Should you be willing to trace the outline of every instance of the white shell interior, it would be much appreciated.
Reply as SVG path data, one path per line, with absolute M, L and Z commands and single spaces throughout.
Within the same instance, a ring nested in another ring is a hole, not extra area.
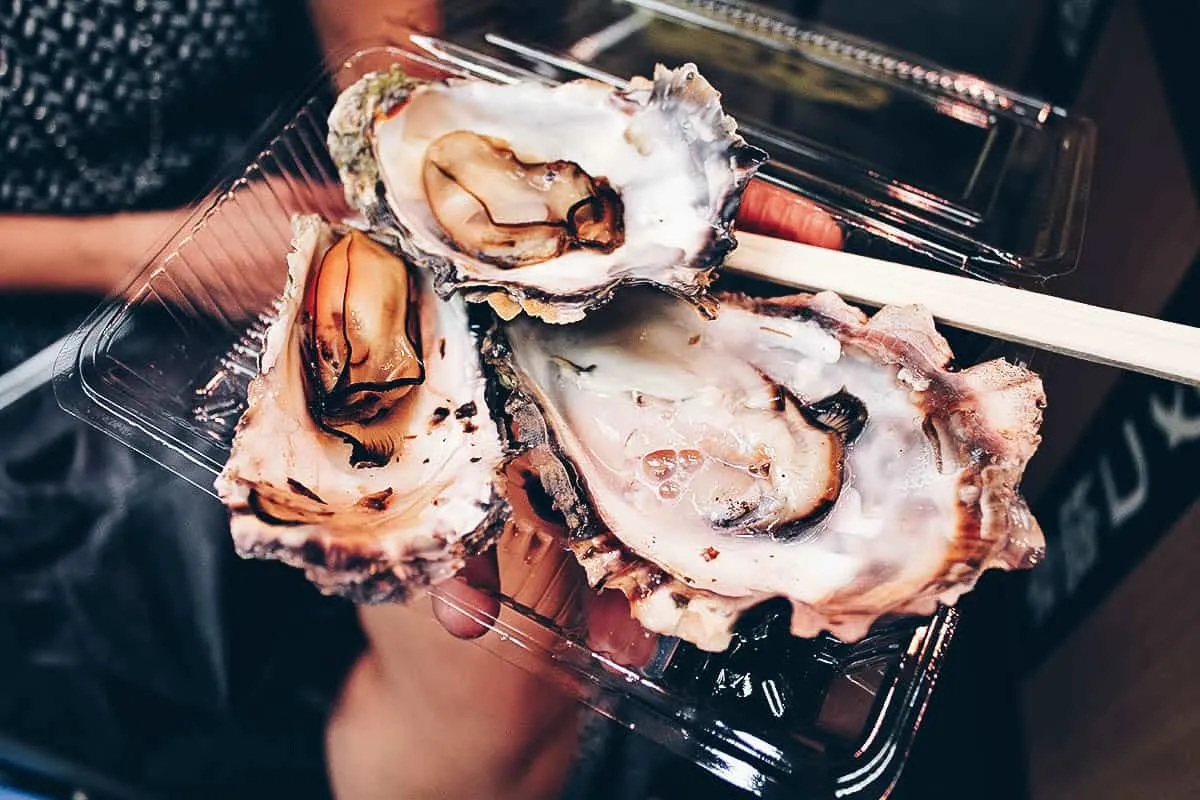
M 897 381 L 896 370 L 847 351 L 816 323 L 760 315 L 726 304 L 716 320 L 707 323 L 688 304 L 643 289 L 628 292 L 578 325 L 560 328 L 521 318 L 507 326 L 515 365 L 542 408 L 562 450 L 578 467 L 601 520 L 629 549 L 694 587 L 731 597 L 783 595 L 814 604 L 853 584 L 865 591 L 892 581 L 920 580 L 940 567 L 958 530 L 958 474 L 952 463 L 940 473 L 932 446 L 922 429 L 924 414 L 910 401 L 910 387 Z M 712 527 L 705 514 L 731 473 L 720 454 L 768 447 L 778 467 L 803 461 L 802 445 L 783 436 L 771 406 L 762 396 L 762 372 L 808 403 L 845 389 L 865 403 L 870 417 L 859 438 L 847 448 L 847 480 L 832 512 L 800 539 L 779 542 L 766 536 L 741 536 Z M 685 447 L 700 450 L 707 458 L 693 481 L 674 499 L 664 499 L 642 477 L 642 457 L 650 450 Z
M 317 427 L 308 410 L 302 380 L 297 319 L 309 264 L 332 244 L 328 226 L 316 216 L 300 216 L 294 221 L 294 251 L 288 254 L 289 278 L 281 314 L 269 329 L 259 376 L 251 383 L 248 408 L 235 438 L 231 455 L 217 483 L 218 494 L 231 506 L 245 503 L 251 488 L 264 485 L 287 491 L 289 477 L 316 493 L 334 513 L 320 525 L 274 526 L 246 513 L 232 518 L 233 540 L 243 552 L 263 541 L 276 541 L 289 548 L 301 548 L 307 541 L 338 542 L 403 572 L 405 563 L 417 558 L 434 562 L 454 552 L 454 543 L 480 526 L 491 508 L 496 466 L 504 454 L 499 434 L 486 409 L 485 386 L 474 336 L 468 329 L 465 305 L 461 300 L 440 301 L 434 294 L 429 275 L 418 272 L 420 322 L 427 379 L 406 398 L 405 440 L 395 460 L 379 468 L 355 468 L 350 465 L 351 446 Z M 390 488 L 394 491 L 385 512 L 364 508 L 358 501 Z M 474 429 L 453 417 L 454 409 L 475 402 Z M 450 558 L 434 572 L 435 580 L 449 576 L 461 566 L 461 558 Z M 429 425 L 438 408 L 448 409 L 451 415 L 436 426 Z
M 699 253 L 710 239 L 718 205 L 735 178 L 727 142 L 696 138 L 701 134 L 659 107 L 620 99 L 607 85 L 583 80 L 550 88 L 536 83 L 501 85 L 480 81 L 454 81 L 419 86 L 401 109 L 375 125 L 376 155 L 391 208 L 420 250 L 456 261 L 467 281 L 518 283 L 551 295 L 572 295 L 632 275 L 667 282 L 672 272 Z M 505 140 L 523 162 L 573 161 L 593 177 L 604 177 L 619 191 L 625 208 L 625 244 L 612 253 L 575 250 L 543 263 L 507 270 L 460 253 L 446 243 L 426 201 L 420 173 L 427 146 L 444 134 L 459 129 Z

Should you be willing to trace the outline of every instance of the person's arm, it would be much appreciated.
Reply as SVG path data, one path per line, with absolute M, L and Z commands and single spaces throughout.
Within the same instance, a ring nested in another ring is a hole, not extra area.
M 73 291 L 106 294 L 119 289 L 155 244 L 182 222 L 181 211 L 130 213 L 84 217 L 14 214 L 0 214 L 0 292 L 27 291 Z M 437 1 L 423 0 L 400 2 L 385 0 L 360 0 L 350 5 L 340 0 L 309 0 L 309 11 L 326 60 L 332 67 L 354 44 L 398 41 L 400 32 L 411 30 L 435 32 L 441 28 Z
M 413 31 L 434 34 L 440 33 L 442 26 L 440 4 L 435 0 L 357 0 L 350 6 L 342 0 L 308 0 L 309 12 L 327 66 L 335 71 L 342 60 L 354 49 L 365 46 L 399 43 L 402 37 Z
M 575 700 L 538 676 L 509 663 L 469 641 L 452 638 L 432 616 L 427 598 L 406 606 L 386 605 L 362 607 L 358 613 L 369 645 L 348 676 L 326 730 L 327 766 L 334 796 L 340 800 L 439 800 L 443 798 L 477 798 L 481 800 L 551 800 L 560 796 L 578 754 L 577 727 L 581 708 Z
M 106 294 L 118 288 L 152 246 L 168 231 L 175 218 L 173 212 L 146 212 L 102 216 L 80 217 L 10 214 L 0 214 L 0 292 L 23 291 L 74 291 Z

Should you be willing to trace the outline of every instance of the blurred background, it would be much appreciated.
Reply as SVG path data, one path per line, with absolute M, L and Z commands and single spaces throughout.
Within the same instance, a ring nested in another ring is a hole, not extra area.
M 1200 391 L 1055 357 L 1038 355 L 1049 398 L 1043 444 L 1024 486 L 1049 537 L 1047 562 L 1030 575 L 989 577 L 962 604 L 963 619 L 909 762 L 893 796 L 903 798 L 1182 798 L 1200 795 L 1200 690 L 1190 677 L 1200 646 L 1190 631 L 1200 612 L 1192 577 L 1200 572 L 1200 485 L 1191 472 L 1200 461 Z M 0 798 L 326 796 L 320 730 L 337 685 L 361 643 L 348 606 L 316 596 L 298 575 L 270 564 L 237 562 L 220 536 L 224 511 L 187 485 L 156 469 L 120 486 L 129 502 L 82 539 L 65 542 L 17 531 L 21 517 L 0 516 Z M 1047 284 L 1055 295 L 1200 325 L 1200 214 L 1197 161 L 1200 151 L 1192 51 L 1200 37 L 1197 3 L 1161 3 L 1148 0 L 907 0 L 892 2 L 798 0 L 757 5 L 996 83 L 1093 121 L 1097 135 L 1087 224 L 1076 268 Z M 97 493 L 95 474 L 138 476 L 132 453 L 112 454 L 101 435 L 74 431 L 63 437 L 68 473 Z M 742 797 L 696 767 L 664 754 L 650 762 L 646 798 Z M 176 515 L 193 527 L 189 558 L 210 568 L 214 587 L 176 580 L 167 561 L 182 557 L 155 537 L 156 526 Z M 29 456 L 14 432 L 0 444 L 7 479 L 14 486 L 37 484 L 57 461 Z M 769 108 L 774 123 L 835 136 L 837 120 L 771 107 L 776 100 L 747 87 L 737 101 Z M 913 139 L 887 162 L 940 186 L 954 179 Z M 316 48 L 298 28 L 285 52 L 297 80 L 277 76 L 279 86 L 298 89 L 316 63 Z M 55 402 L 47 390 L 38 388 L 0 409 L 11 430 Z M 78 489 L 68 499 L 35 496 L 48 521 L 88 513 L 88 493 Z M 620 772 L 624 756 L 656 747 L 630 735 L 613 744 L 598 775 Z M 460 8 L 462 31 L 490 25 L 487 2 Z M 579 795 L 615 798 L 609 776 Z M 0 44 L 17 48 L 12 22 L 0 19 Z M 99 563 L 111 577 L 100 587 L 83 580 Z M 877 147 L 880 160 L 893 128 L 876 124 Z M 939 139 L 934 154 L 974 145 Z M 149 627 L 175 633 L 146 640 Z

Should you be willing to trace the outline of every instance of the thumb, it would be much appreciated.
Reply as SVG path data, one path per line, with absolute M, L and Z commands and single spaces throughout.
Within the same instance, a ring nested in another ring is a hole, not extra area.
M 841 228 L 831 214 L 813 202 L 792 192 L 759 179 L 754 179 L 748 184 L 742 198 L 737 219 L 737 227 L 746 231 L 830 249 L 841 249 L 843 245 L 843 234 Z
M 499 589 L 499 574 L 494 550 L 486 554 L 470 558 L 458 576 L 440 584 L 430 591 L 434 616 L 450 635 L 463 639 L 472 639 L 480 637 L 488 631 L 490 624 L 499 614 L 500 604 L 495 594 Z

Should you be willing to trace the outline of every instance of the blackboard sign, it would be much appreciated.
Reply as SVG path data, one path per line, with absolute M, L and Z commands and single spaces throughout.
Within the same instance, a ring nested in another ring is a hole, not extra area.
M 1120 378 L 1073 453 L 1034 509 L 1047 535 L 1047 559 L 1026 575 L 1025 634 L 1030 669 L 1035 666 L 1125 577 L 1200 495 L 1200 388 L 1128 373 Z M 1190 325 L 1200 325 L 1200 260 L 1196 261 L 1161 317 Z

